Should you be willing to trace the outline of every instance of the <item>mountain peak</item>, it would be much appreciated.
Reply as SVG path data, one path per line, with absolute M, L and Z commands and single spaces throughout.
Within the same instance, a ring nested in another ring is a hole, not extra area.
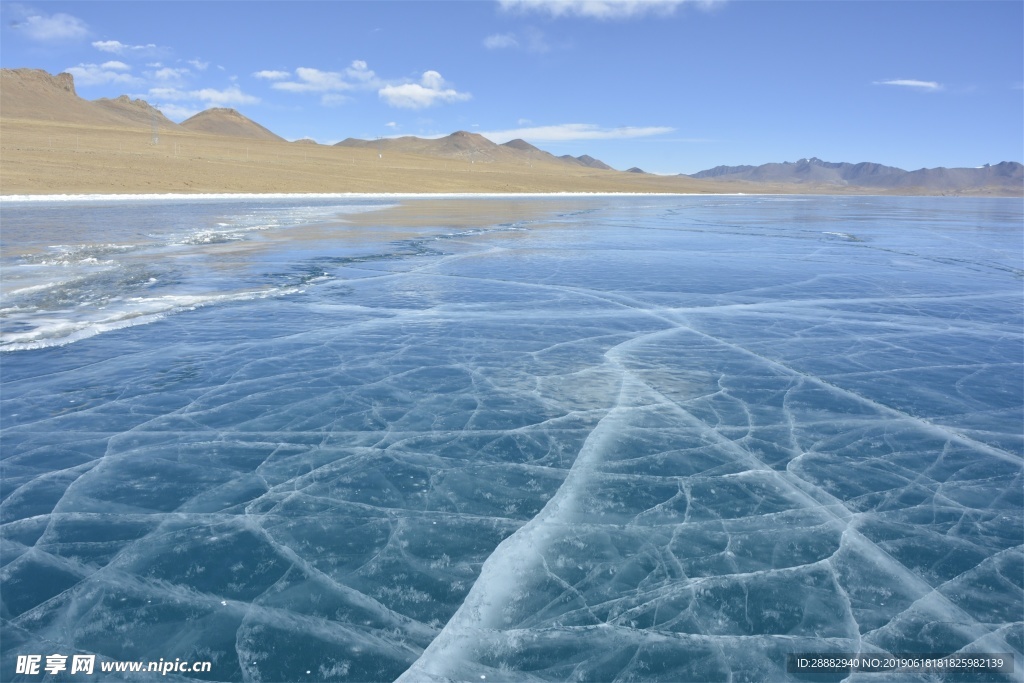
M 54 90 L 77 95 L 72 74 L 65 72 L 53 75 L 42 69 L 21 68 L 13 69 L 3 68 L 1 72 L 5 83 L 16 83 L 20 85 L 40 89 Z
M 471 140 L 478 141 L 485 141 L 490 142 L 487 138 L 477 133 L 468 132 L 463 130 L 458 130 L 446 137 L 453 139 Z
M 540 149 L 522 139 L 517 138 L 501 144 L 503 146 L 523 151 L 528 151 L 532 152 L 541 151 Z
M 238 137 L 267 140 L 284 140 L 282 138 L 259 124 L 246 117 L 236 110 L 231 108 L 211 108 L 198 113 L 182 122 L 181 127 L 197 132 L 201 132 Z

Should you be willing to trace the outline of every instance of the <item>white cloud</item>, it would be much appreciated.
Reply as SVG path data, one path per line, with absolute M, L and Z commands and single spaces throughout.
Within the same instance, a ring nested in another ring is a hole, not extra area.
M 122 52 L 126 46 L 115 40 L 110 40 L 108 41 L 95 41 L 91 43 L 93 47 L 101 51 L 118 54 Z
M 895 80 L 877 81 L 873 83 L 877 85 L 889 85 L 907 87 L 928 91 L 933 91 L 940 90 L 944 87 L 940 83 L 932 81 L 926 81 L 907 79 L 893 79 Z
M 209 67 L 209 62 L 204 62 L 198 59 L 194 59 L 192 60 L 188 60 L 188 64 L 192 65 L 195 68 L 200 71 L 204 71 Z
M 107 62 L 101 65 L 93 64 L 81 64 L 64 70 L 74 77 L 77 86 L 87 86 L 114 83 L 134 85 L 142 83 L 142 79 L 125 72 L 130 68 L 122 62 Z
M 187 91 L 176 88 L 161 87 L 151 88 L 147 95 L 141 96 L 150 101 L 154 100 L 187 101 L 200 101 L 208 105 L 219 106 L 257 104 L 261 101 L 260 98 L 246 94 L 240 90 L 238 86 L 231 86 L 222 90 L 210 88 Z
M 261 101 L 260 98 L 243 93 L 238 86 L 232 86 L 222 90 L 210 88 L 205 88 L 200 90 L 190 91 L 190 95 L 195 98 L 213 105 L 221 106 L 234 105 L 257 104 Z
M 677 7 L 688 2 L 707 7 L 723 0 L 499 0 L 502 9 L 521 13 L 532 12 L 543 13 L 556 18 L 574 16 L 602 19 L 620 19 L 637 17 L 649 14 L 668 15 L 674 13 Z
M 30 38 L 34 40 L 49 42 L 78 39 L 86 36 L 89 32 L 88 28 L 84 21 L 66 13 L 57 13 L 52 15 L 32 14 L 12 23 L 12 27 L 23 32 Z
M 293 73 L 276 70 L 266 70 L 253 73 L 253 77 L 273 81 L 271 87 L 278 90 L 297 93 L 320 93 L 322 106 L 336 106 L 350 101 L 350 93 L 368 90 L 376 90 L 380 98 L 395 107 L 415 109 L 425 108 L 437 104 L 469 100 L 471 96 L 447 86 L 441 74 L 433 70 L 424 72 L 417 83 L 388 82 L 379 78 L 364 60 L 355 60 L 343 71 L 328 71 L 310 67 L 297 67 Z
M 328 71 L 307 67 L 298 67 L 294 72 L 295 80 L 283 80 L 293 75 L 285 71 L 261 71 L 252 75 L 258 78 L 278 81 L 273 84 L 272 88 L 292 92 L 311 92 L 334 93 L 356 89 L 374 89 L 384 85 L 363 60 L 355 60 L 342 72 Z M 326 103 L 337 104 L 346 98 L 321 98 Z
M 348 90 L 352 87 L 344 78 L 342 74 L 337 72 L 323 71 L 318 69 L 306 67 L 299 67 L 294 71 L 298 81 L 280 81 L 273 84 L 272 88 L 293 92 L 324 92 Z
M 252 75 L 257 78 L 269 80 L 282 80 L 287 78 L 291 75 L 288 71 L 268 70 L 263 70 L 252 74 Z
M 151 74 L 151 77 L 159 81 L 179 81 L 186 75 L 190 74 L 189 69 L 165 67 L 157 70 Z
M 124 44 L 116 40 L 107 40 L 105 41 L 96 41 L 92 42 L 92 46 L 98 50 L 115 54 L 122 55 L 128 53 L 149 53 L 159 50 L 155 44 L 137 45 L 132 45 Z
M 480 132 L 483 136 L 499 144 L 518 138 L 537 141 L 561 141 L 623 139 L 653 136 L 673 132 L 673 128 L 660 126 L 603 128 L 595 124 L 570 123 L 550 126 L 539 126 L 487 132 Z
M 514 34 L 510 33 L 506 34 L 496 34 L 486 37 L 483 42 L 484 46 L 490 49 L 498 49 L 518 47 L 519 43 Z
M 439 90 L 444 86 L 444 81 L 439 72 L 430 70 L 423 73 L 421 80 L 422 85 L 429 89 L 435 90 Z
M 530 124 L 533 123 L 532 120 L 525 118 L 519 118 L 517 121 L 517 125 L 521 126 L 525 126 Z
M 256 78 L 266 79 L 268 81 L 281 81 L 292 75 L 285 71 L 259 71 L 252 75 Z
M 384 124 L 384 125 L 389 128 L 393 129 L 397 129 L 399 125 L 395 122 L 388 122 Z
M 366 87 L 376 87 L 380 84 L 374 71 L 369 69 L 366 62 L 362 60 L 354 60 L 345 72 L 348 77 Z
M 398 85 L 387 85 L 378 91 L 378 96 L 391 106 L 399 108 L 420 109 L 443 103 L 452 103 L 471 99 L 471 94 L 459 92 L 451 88 L 444 88 L 445 83 L 440 73 L 431 70 L 424 73 L 419 83 L 409 83 Z

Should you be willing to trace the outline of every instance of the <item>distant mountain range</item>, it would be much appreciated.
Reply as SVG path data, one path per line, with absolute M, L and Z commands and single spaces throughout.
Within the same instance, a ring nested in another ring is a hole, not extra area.
M 479 134 L 463 131 L 458 131 L 447 136 L 439 138 L 423 138 L 408 136 L 370 140 L 348 138 L 334 145 L 339 147 L 374 148 L 385 151 L 482 162 L 516 162 L 531 161 L 562 162 L 596 169 L 613 170 L 610 166 L 588 155 L 576 157 L 565 155 L 559 157 L 540 149 L 521 139 L 512 140 L 500 145 Z
M 1007 161 L 978 168 L 938 168 L 910 171 L 875 163 L 832 163 L 814 157 L 793 162 L 771 163 L 758 166 L 721 166 L 679 177 L 713 181 L 724 189 L 735 183 L 736 192 L 792 191 L 793 184 L 807 186 L 807 191 L 826 192 L 832 187 L 864 192 L 923 193 L 1024 194 L 1024 168 L 1020 163 Z M 145 101 L 122 96 L 111 99 L 84 100 L 77 95 L 71 74 L 53 75 L 38 69 L 0 69 L 0 119 L 22 119 L 102 127 L 157 128 L 162 131 L 181 131 L 266 141 L 284 141 L 281 137 L 233 109 L 215 108 L 201 112 L 177 125 Z M 380 149 L 381 154 L 395 152 L 476 163 L 506 163 L 521 168 L 535 164 L 555 171 L 568 165 L 603 171 L 615 171 L 609 165 L 588 155 L 554 155 L 518 138 L 499 145 L 476 133 L 460 131 L 433 140 L 409 136 L 371 140 L 348 138 L 336 144 L 340 147 Z M 626 172 L 654 177 L 635 166 Z M 317 144 L 305 138 L 300 143 Z
M 907 189 L 916 188 L 952 192 L 985 187 L 1020 188 L 1024 182 L 1024 166 L 1020 163 L 1007 161 L 978 168 L 937 168 L 908 171 L 900 168 L 865 162 L 856 164 L 827 162 L 816 157 L 795 162 L 771 163 L 758 166 L 720 166 L 693 174 L 688 177 L 699 179 L 714 179 L 718 181 L 743 181 L 747 182 L 847 186 L 883 189 Z
M 65 73 L 54 75 L 38 69 L 1 69 L 0 74 L 0 118 L 46 120 L 57 122 L 110 127 L 149 128 L 155 126 L 164 131 L 182 130 L 238 138 L 282 141 L 281 137 L 235 110 L 228 108 L 210 108 L 178 124 L 173 122 L 145 101 L 122 96 L 112 99 L 85 100 L 77 95 L 72 75 Z M 478 134 L 460 131 L 442 138 L 428 139 L 409 136 L 376 140 L 346 139 L 335 146 L 374 148 L 387 151 L 477 162 L 506 162 L 527 164 L 533 161 L 550 162 L 603 170 L 615 170 L 608 165 L 588 155 L 557 157 L 522 140 L 515 140 L 499 145 Z M 311 140 L 303 140 L 306 144 L 315 143 Z

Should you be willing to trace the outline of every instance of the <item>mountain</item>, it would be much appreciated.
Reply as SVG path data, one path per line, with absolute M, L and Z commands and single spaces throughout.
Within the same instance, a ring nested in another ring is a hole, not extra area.
M 568 162 L 577 165 L 603 169 L 612 168 L 590 156 L 573 157 L 569 156 L 557 157 L 520 139 L 513 140 L 500 145 L 479 134 L 463 131 L 458 131 L 445 137 L 434 139 L 427 139 L 410 136 L 372 140 L 347 138 L 334 146 L 378 149 L 382 152 L 395 152 L 487 163 L 498 162 L 521 163 L 525 161 Z
M 577 165 L 604 170 L 615 170 L 603 162 L 588 155 L 582 155 L 577 157 L 573 157 L 570 155 L 563 155 L 557 158 Z
M 502 144 L 503 146 L 522 151 L 534 153 L 550 154 L 521 139 L 514 139 Z
M 93 101 L 94 104 L 107 111 L 124 119 L 144 127 L 151 126 L 155 123 L 162 129 L 177 128 L 177 124 L 168 119 L 157 109 L 142 99 L 131 100 L 126 94 L 113 99 L 101 98 Z
M 888 181 L 906 172 L 898 168 L 869 163 L 854 164 L 825 162 L 816 157 L 795 162 L 771 163 L 758 166 L 737 166 L 733 167 L 721 166 L 694 174 L 690 177 L 699 178 L 715 178 L 721 180 L 745 180 L 755 182 L 801 183 L 810 183 L 840 185 L 852 184 L 857 185 L 887 186 Z
M 1013 188 L 1020 190 L 1024 185 L 1024 167 L 1021 163 L 1004 161 L 993 165 L 986 165 L 980 168 L 946 168 L 922 169 L 908 173 L 893 186 L 899 188 L 925 188 L 946 191 L 952 191 L 990 187 Z
M 866 162 L 854 164 L 826 162 L 815 157 L 794 162 L 772 163 L 756 166 L 719 166 L 693 174 L 691 178 L 770 183 L 846 186 L 886 190 L 915 189 L 930 191 L 953 192 L 986 188 L 1020 190 L 1024 184 L 1024 167 L 1018 162 L 1004 162 L 979 168 L 946 168 L 922 169 L 910 172 L 899 168 Z
M 734 175 L 738 175 L 745 172 L 754 170 L 757 167 L 748 165 L 734 166 L 727 166 L 721 165 L 710 169 L 704 170 L 689 176 L 689 177 L 705 179 L 706 178 L 717 178 L 723 176 Z
M 65 73 L 53 75 L 39 69 L 0 69 L 0 117 L 7 121 L 19 119 L 109 128 L 114 127 L 148 131 L 155 125 L 162 131 L 177 130 L 264 141 L 284 141 L 281 137 L 233 109 L 217 108 L 205 110 L 179 124 L 170 121 L 157 109 L 141 99 L 132 99 L 125 95 L 111 99 L 85 100 L 77 95 L 72 74 Z M 569 164 L 597 169 L 611 169 L 608 165 L 588 155 L 557 157 L 521 139 L 513 140 L 499 145 L 481 135 L 464 130 L 438 139 L 425 139 L 410 136 L 372 140 L 346 139 L 336 145 L 340 147 L 354 147 L 481 163 L 511 163 L 521 165 L 537 163 Z
M 632 167 L 626 170 L 626 172 L 631 173 L 644 174 L 648 173 L 642 169 L 638 167 Z
M 178 127 L 143 100 L 130 100 L 126 95 L 113 100 L 105 99 L 91 101 L 80 98 L 76 92 L 72 75 L 67 73 L 52 75 L 43 70 L 31 69 L 0 69 L 0 116 L 7 120 L 14 119 L 23 119 L 105 127 L 150 128 L 154 120 L 163 128 Z
M 542 150 L 531 144 L 521 139 L 515 139 L 504 143 L 499 146 L 515 150 L 522 156 L 531 160 L 560 162 L 559 159 L 549 152 Z
M 509 191 L 562 187 L 615 190 L 625 187 L 677 192 L 793 192 L 927 194 L 1024 195 L 1024 166 L 1008 161 L 979 168 L 938 168 L 909 171 L 876 163 L 834 163 L 815 158 L 757 166 L 720 166 L 678 178 L 656 177 L 634 167 L 623 173 L 602 173 L 613 168 L 589 155 L 554 155 L 518 138 L 499 145 L 476 133 L 458 131 L 442 138 L 424 139 L 411 136 L 373 140 L 346 139 L 336 147 L 364 148 L 363 154 L 333 155 L 327 147 L 302 139 L 301 164 L 314 154 L 328 154 L 321 160 L 327 164 L 342 163 L 345 186 L 366 188 L 366 173 L 356 168 L 357 161 L 392 152 L 422 157 L 398 161 L 403 173 L 411 173 L 410 168 L 432 169 L 413 184 L 437 192 L 454 186 Z M 197 165 L 189 166 L 189 177 L 180 176 L 180 160 L 173 162 L 175 170 L 153 166 L 149 175 L 140 175 L 137 166 L 157 164 L 159 156 L 142 158 L 124 151 L 138 144 L 148 144 L 152 127 L 187 138 L 193 133 L 220 136 L 223 145 L 243 145 L 248 160 L 250 141 L 285 142 L 282 138 L 233 109 L 209 109 L 177 125 L 145 101 L 124 96 L 90 101 L 78 96 L 71 73 L 52 75 L 40 69 L 4 69 L 0 69 L 0 115 L 4 161 L 1 167 L 6 188 L 115 188 L 120 191 L 132 186 L 148 192 L 155 187 L 182 189 L 208 188 L 279 187 L 281 179 L 269 184 L 247 172 L 229 182 L 220 176 L 195 176 Z M 336 177 L 309 172 L 302 168 L 295 187 L 339 187 Z M 59 136 L 74 133 L 74 155 L 57 164 L 52 161 L 58 149 L 68 149 Z M 193 160 L 206 153 L 201 145 L 169 147 L 177 160 L 181 149 Z M 493 173 L 465 175 L 469 163 L 496 165 L 483 169 Z M 40 135 L 45 135 L 47 155 L 39 155 Z M 395 171 L 392 187 L 402 188 L 399 172 Z M 107 177 L 121 169 L 116 182 Z M 82 163 L 95 171 L 81 173 Z M 107 178 L 105 184 L 93 182 L 93 178 Z M 281 150 L 274 158 L 288 155 Z
M 382 152 L 393 152 L 474 161 L 494 161 L 502 155 L 503 150 L 497 145 L 481 135 L 462 131 L 458 131 L 445 137 L 434 139 L 427 139 L 410 136 L 372 140 L 348 138 L 334 145 L 340 147 L 369 148 L 378 149 Z
M 284 141 L 284 139 L 233 109 L 227 108 L 212 108 L 201 112 L 181 123 L 181 127 L 192 132 L 200 132 L 225 136 L 264 140 Z

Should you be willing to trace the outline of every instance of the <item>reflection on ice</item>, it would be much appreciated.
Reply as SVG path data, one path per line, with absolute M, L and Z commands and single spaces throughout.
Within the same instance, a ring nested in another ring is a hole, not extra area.
M 208 680 L 621 681 L 786 680 L 785 655 L 795 652 L 1009 652 L 1024 667 L 1024 508 L 1020 205 L 1002 201 L 826 198 L 795 202 L 755 198 L 657 198 L 554 201 L 510 229 L 508 215 L 487 215 L 486 203 L 458 202 L 459 222 L 348 251 L 324 235 L 247 253 L 232 275 L 257 288 L 300 274 L 317 277 L 289 296 L 221 302 L 73 344 L 4 354 L 2 401 L 2 660 L 5 681 L 19 653 L 95 653 L 101 661 L 182 659 L 214 662 Z M 932 680 L 867 673 L 857 680 Z

